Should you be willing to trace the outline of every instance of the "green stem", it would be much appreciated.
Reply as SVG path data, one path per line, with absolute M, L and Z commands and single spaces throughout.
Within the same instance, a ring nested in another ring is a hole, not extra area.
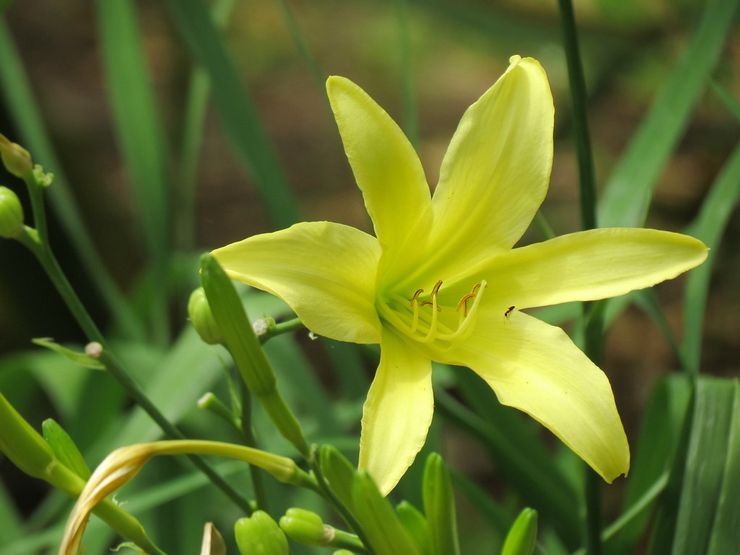
M 408 0 L 396 0 L 399 37 L 399 49 L 401 60 L 402 86 L 404 111 L 405 131 L 411 143 L 418 151 L 419 145 L 419 135 L 418 128 L 417 109 L 415 99 L 415 91 L 413 74 L 412 51 L 410 39 L 408 9 Z
M 129 375 L 109 350 L 105 339 L 67 278 L 52 251 L 47 239 L 46 219 L 41 186 L 33 181 L 27 182 L 35 223 L 39 226 L 38 230 L 27 228 L 19 240 L 35 255 L 85 335 L 88 340 L 100 343 L 104 350 L 100 358 L 108 372 L 124 389 L 133 400 L 158 424 L 165 434 L 173 438 L 186 439 L 185 435 L 165 417 Z M 199 457 L 191 456 L 191 460 L 213 483 L 217 487 L 244 511 L 250 514 L 251 510 L 248 501 L 241 496 L 219 475 Z
M 25 145 L 33 154 L 35 159 L 42 160 L 45 166 L 55 173 L 55 183 L 50 193 L 54 210 L 67 236 L 73 245 L 96 291 L 109 310 L 115 321 L 130 338 L 141 339 L 144 335 L 142 323 L 131 308 L 123 294 L 106 269 L 82 223 L 82 219 L 75 204 L 66 179 L 52 147 L 50 139 L 44 125 L 22 62 L 8 28 L 4 21 L 0 21 L 0 83 L 8 109 L 27 144 Z
M 183 134 L 179 152 L 178 185 L 175 189 L 177 208 L 174 212 L 174 227 L 176 246 L 185 251 L 191 249 L 195 242 L 195 211 L 199 152 L 203 137 L 203 132 L 206 110 L 210 89 L 210 82 L 206 71 L 197 64 L 191 71 L 188 88 L 184 120 Z M 217 27 L 222 30 L 226 25 L 234 6 L 235 0 L 219 0 L 213 7 L 211 13 Z
M 571 0 L 559 0 L 562 25 L 564 46 L 566 55 L 572 104 L 579 173 L 579 191 L 582 225 L 582 229 L 594 229 L 597 225 L 596 210 L 596 191 L 593 162 L 587 117 L 587 97 L 574 14 Z M 585 468 L 586 525 L 585 536 L 588 555 L 598 555 L 602 552 L 601 535 L 601 510 L 600 479 L 592 469 Z M 603 340 L 603 307 L 595 306 L 591 303 L 583 303 L 583 314 L 586 319 L 585 336 L 585 352 L 596 364 L 600 363 Z
M 300 54 L 303 58 L 308 68 L 312 78 L 316 83 L 320 91 L 325 91 L 325 83 L 326 77 L 316 60 L 312 55 L 305 41 L 290 7 L 288 0 L 278 0 L 284 18 L 290 34 Z
M 244 440 L 245 445 L 254 448 L 259 448 L 252 428 L 252 402 L 250 393 L 243 381 L 240 380 L 241 400 L 241 430 Z M 254 466 L 250 465 L 250 473 L 258 509 L 262 510 L 269 513 L 269 508 L 268 501 L 264 484 L 264 471 Z
M 585 81 L 580 54 L 575 20 L 571 0 L 559 0 L 562 23 L 564 45 L 568 69 L 569 82 L 572 104 L 580 183 L 579 189 L 582 225 L 584 229 L 592 229 L 597 226 L 596 217 L 596 192 L 593 162 L 587 118 L 587 99 Z
M 305 326 L 299 318 L 292 318 L 294 319 L 279 323 L 270 323 L 265 333 L 259 336 L 260 342 L 264 344 L 270 339 L 274 337 L 300 329 L 305 328 Z
M 544 237 L 547 239 L 553 239 L 556 235 L 552 227 L 548 221 L 543 214 L 541 210 L 538 210 L 535 216 L 535 223 Z

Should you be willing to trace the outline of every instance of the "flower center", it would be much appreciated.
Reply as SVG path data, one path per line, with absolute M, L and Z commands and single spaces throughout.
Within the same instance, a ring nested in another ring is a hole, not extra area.
M 382 317 L 395 328 L 416 341 L 423 344 L 435 343 L 435 347 L 448 348 L 468 336 L 473 327 L 479 305 L 487 284 L 484 280 L 473 285 L 470 291 L 462 296 L 453 307 L 440 302 L 440 292 L 443 282 L 439 279 L 434 285 L 429 294 L 424 294 L 424 288 L 416 289 L 410 297 L 403 297 L 399 295 L 393 295 L 379 304 L 379 311 Z

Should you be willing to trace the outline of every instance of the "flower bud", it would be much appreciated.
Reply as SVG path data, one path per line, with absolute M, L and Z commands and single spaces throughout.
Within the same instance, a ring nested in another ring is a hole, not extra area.
M 0 156 L 8 172 L 17 177 L 24 178 L 31 173 L 33 169 L 33 165 L 30 154 L 26 149 L 16 143 L 12 142 L 0 133 Z
M 287 538 L 276 522 L 275 522 L 267 513 L 258 510 L 253 513 L 251 517 L 240 518 L 235 524 L 234 531 L 238 548 L 241 555 L 267 554 L 272 555 L 288 555 L 289 549 Z
M 24 216 L 21 204 L 16 194 L 11 190 L 0 185 L 0 237 L 10 239 L 18 237 L 22 232 L 24 224 Z
M 191 323 L 203 341 L 208 344 L 212 345 L 221 344 L 223 339 L 220 329 L 214 318 L 203 288 L 198 288 L 193 291 L 189 299 L 188 306 L 188 312 Z
M 310 511 L 298 508 L 290 508 L 280 520 L 280 526 L 285 533 L 292 539 L 297 542 L 313 546 L 326 545 L 331 541 L 333 529 L 325 526 L 320 516 Z

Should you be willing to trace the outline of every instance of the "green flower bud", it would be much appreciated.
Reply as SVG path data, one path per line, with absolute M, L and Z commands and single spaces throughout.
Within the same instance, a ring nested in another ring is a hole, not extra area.
M 276 522 L 266 513 L 262 511 L 255 511 L 252 516 L 240 519 L 235 523 L 234 530 L 237 544 L 241 555 L 288 555 L 289 549 L 287 538 Z
M 503 547 L 501 551 L 501 555 L 532 555 L 535 551 L 537 532 L 537 511 L 530 508 L 525 508 L 521 512 L 511 527 L 506 537 Z
M 0 185 L 0 237 L 10 239 L 18 237 L 23 230 L 24 222 L 24 216 L 21 204 L 16 194 L 11 190 Z
M 33 165 L 30 154 L 26 149 L 16 143 L 12 142 L 0 133 L 0 156 L 8 172 L 17 177 L 24 178 L 30 174 L 33 169 Z
M 203 288 L 198 288 L 193 291 L 189 299 L 188 306 L 188 312 L 191 323 L 203 341 L 208 344 L 213 345 L 223 343 L 223 338 L 220 329 L 214 318 Z
M 333 528 L 325 526 L 320 516 L 310 511 L 298 508 L 290 508 L 280 520 L 279 524 L 282 529 L 289 537 L 297 542 L 313 546 L 327 545 L 333 538 Z

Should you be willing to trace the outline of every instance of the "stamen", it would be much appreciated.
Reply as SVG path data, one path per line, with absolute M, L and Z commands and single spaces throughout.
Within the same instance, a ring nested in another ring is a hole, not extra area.
M 421 342 L 427 343 L 432 340 L 436 333 L 438 314 L 437 294 L 442 284 L 440 279 L 435 285 L 432 291 L 432 320 L 428 332 Z
M 419 304 L 417 299 L 418 295 L 422 293 L 424 289 L 418 289 L 414 294 L 412 298 L 411 302 L 413 309 L 413 318 L 411 328 L 412 335 L 417 330 L 419 318 Z
M 446 341 L 452 341 L 459 338 L 465 334 L 471 327 L 473 319 L 481 300 L 484 291 L 487 285 L 487 281 L 483 280 L 472 289 L 477 292 L 474 296 L 474 301 L 470 310 L 462 320 L 455 332 L 448 334 L 438 334 L 437 338 Z M 465 296 L 470 300 L 469 294 Z M 464 301 L 462 306 L 466 306 Z
M 436 302 L 436 298 L 439 292 L 439 290 L 442 284 L 442 280 L 438 280 L 435 284 L 432 290 L 431 294 L 433 301 L 426 300 L 422 302 L 422 306 L 433 305 L 433 310 L 441 310 L 441 308 L 437 307 Z

